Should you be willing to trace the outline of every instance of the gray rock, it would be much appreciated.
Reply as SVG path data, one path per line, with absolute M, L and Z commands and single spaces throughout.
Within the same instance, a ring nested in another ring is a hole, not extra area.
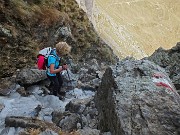
M 24 87 L 19 87 L 16 91 L 22 96 L 27 96 L 28 94 L 28 93 L 25 89 Z
M 87 103 L 88 105 L 92 99 L 93 98 L 87 98 L 85 99 L 74 99 L 69 102 L 66 106 L 65 108 L 67 108 L 65 109 L 73 113 L 82 113 L 86 107 Z
M 58 38 L 60 34 L 61 35 L 66 37 L 64 38 L 72 37 L 71 31 L 70 27 L 59 27 L 55 34 L 55 37 Z
M 31 85 L 38 82 L 46 79 L 47 77 L 46 72 L 45 70 L 31 69 L 23 69 L 17 73 L 17 76 L 16 81 L 21 85 Z
M 83 115 L 81 115 L 81 122 L 82 120 L 81 124 L 82 122 L 82 127 L 88 127 L 89 124 L 87 118 Z
M 159 65 L 164 68 L 165 68 L 166 72 L 168 73 L 170 78 L 174 84 L 177 90 L 180 90 L 180 58 L 179 60 L 180 56 L 180 42 L 178 42 L 176 46 L 168 50 L 165 50 L 162 48 L 157 49 L 152 55 L 146 58 L 147 59 L 154 62 L 155 63 Z
M 96 102 L 97 108 L 99 112 L 99 128 L 103 131 L 109 130 L 112 134 L 117 135 L 161 135 L 178 134 L 180 127 L 180 97 L 177 93 L 173 85 L 165 71 L 160 67 L 147 60 L 135 60 L 127 59 L 120 62 L 116 65 L 108 68 L 103 76 L 101 85 L 99 87 L 96 97 Z
M 71 114 L 70 116 L 66 116 L 65 118 L 60 121 L 59 125 L 63 131 L 69 131 L 69 132 L 74 130 L 77 129 L 77 123 L 80 123 L 80 116 L 77 114 Z
M 64 114 L 60 112 L 55 111 L 53 112 L 52 113 L 52 118 L 53 124 L 54 122 L 57 126 L 59 124 L 60 120 L 62 120 L 64 118 Z
M 7 77 L 8 78 L 1 78 L 0 81 L 1 82 L 0 85 L 0 95 L 5 95 L 3 96 L 8 95 L 11 94 L 9 93 L 15 90 L 16 88 L 15 78 L 11 78 Z
M 78 75 L 79 76 L 78 79 L 78 86 L 82 88 L 83 89 L 87 89 L 96 90 L 97 86 L 99 86 L 102 75 L 104 72 L 104 68 L 105 68 L 103 63 L 99 64 L 96 59 L 93 59 L 88 62 L 89 63 L 84 63 L 83 67 L 79 70 Z
M 11 31 L 5 28 L 0 24 L 0 33 L 1 37 L 12 37 Z
M 63 86 L 71 88 L 75 88 L 77 85 L 77 76 L 70 71 L 72 70 L 67 69 L 67 70 L 62 72 L 63 84 Z
M 1 135 L 15 135 L 16 133 L 15 128 L 11 127 L 13 128 L 7 127 L 1 131 L 0 134 Z
M 77 123 L 77 129 L 81 129 L 82 127 L 80 123 Z
M 64 104 L 67 104 L 62 102 L 64 101 L 59 100 L 59 97 L 52 95 L 48 95 L 43 97 L 38 95 L 36 95 L 37 100 L 40 101 L 44 108 L 51 108 L 54 110 L 52 111 L 64 112 L 65 108 Z
M 80 135 L 100 135 L 100 130 L 90 128 L 86 127 L 87 128 L 80 129 L 76 132 Z

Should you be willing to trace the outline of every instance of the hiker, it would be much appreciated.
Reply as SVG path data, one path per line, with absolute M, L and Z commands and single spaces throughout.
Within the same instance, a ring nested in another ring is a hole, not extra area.
M 60 65 L 60 61 L 61 57 L 65 56 L 69 54 L 71 50 L 71 47 L 65 42 L 60 42 L 56 44 L 56 48 L 52 49 L 52 50 L 48 58 L 47 67 L 47 76 L 51 82 L 50 87 L 52 87 L 52 94 L 56 96 L 58 95 L 56 94 L 63 95 L 66 93 L 61 91 L 60 92 L 63 82 L 62 78 L 61 73 L 63 70 L 67 70 L 68 66 L 66 65 L 58 66 Z

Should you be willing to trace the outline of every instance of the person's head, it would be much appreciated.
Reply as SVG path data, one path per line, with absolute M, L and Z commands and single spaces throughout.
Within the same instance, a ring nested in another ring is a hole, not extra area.
M 65 42 L 60 42 L 56 44 L 56 49 L 57 55 L 62 56 L 68 55 L 69 54 L 71 50 L 71 46 L 70 46 Z

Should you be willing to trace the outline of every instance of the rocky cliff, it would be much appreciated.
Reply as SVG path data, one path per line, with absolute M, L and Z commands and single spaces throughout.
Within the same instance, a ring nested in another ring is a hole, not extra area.
M 180 97 L 177 92 L 174 86 L 166 73 L 164 69 L 147 60 L 138 60 L 126 59 L 121 61 L 115 66 L 109 67 L 106 71 L 103 76 L 102 81 L 98 89 L 96 97 L 96 102 L 97 108 L 99 112 L 99 128 L 104 131 L 110 130 L 113 135 L 169 135 L 171 134 L 176 135 L 180 134 L 180 111 Z
M 175 45 L 179 41 L 180 35 L 180 31 L 179 27 L 180 21 L 180 14 L 178 6 L 180 2 L 179 0 L 170 1 L 172 0 L 76 0 L 79 4 L 87 13 L 94 26 L 98 33 L 111 47 L 119 57 L 126 56 L 132 56 L 137 58 L 141 58 L 148 55 L 152 54 L 157 48 L 162 47 L 168 49 Z
M 176 43 L 178 44 L 172 48 L 168 50 L 166 50 L 162 48 L 158 48 L 152 55 L 147 58 L 148 59 L 151 61 L 152 61 L 157 64 L 164 68 L 169 75 L 170 78 L 174 84 L 179 93 L 180 93 L 180 58 L 179 60 L 180 56 L 180 43 Z

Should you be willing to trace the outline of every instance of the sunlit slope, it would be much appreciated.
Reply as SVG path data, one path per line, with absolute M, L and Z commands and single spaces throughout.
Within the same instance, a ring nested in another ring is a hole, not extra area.
M 176 44 L 180 39 L 180 0 L 94 0 L 94 2 L 91 16 L 90 17 L 95 27 L 99 34 L 105 41 L 109 43 L 113 49 L 115 53 L 119 56 L 132 56 L 137 58 L 141 58 L 148 55 L 152 54 L 155 50 L 161 46 L 166 49 L 170 48 Z

